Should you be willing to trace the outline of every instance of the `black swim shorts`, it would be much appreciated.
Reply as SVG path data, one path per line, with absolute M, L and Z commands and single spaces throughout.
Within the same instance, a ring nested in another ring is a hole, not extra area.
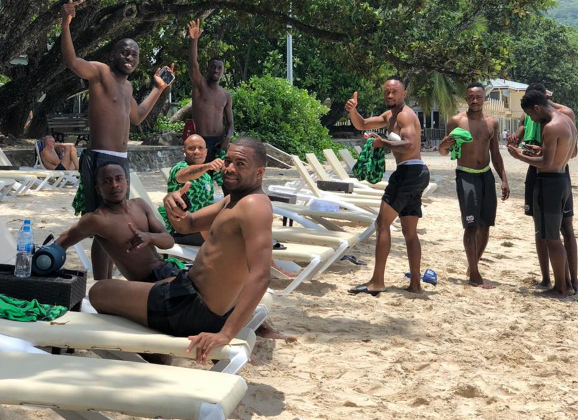
M 529 216 L 533 216 L 533 194 L 536 181 L 537 172 L 537 168 L 535 166 L 529 165 L 525 181 L 525 205 L 524 210 L 525 214 Z M 567 201 L 566 207 L 564 208 L 563 217 L 573 217 L 573 198 Z M 568 178 L 571 184 L 569 169 L 569 165 L 566 165 L 565 171 Z
M 536 181 L 533 198 L 535 234 L 537 238 L 546 239 L 559 239 L 562 220 L 566 213 L 572 210 L 567 210 L 567 201 L 572 200 L 571 188 L 568 176 L 564 173 L 537 173 Z
M 400 217 L 409 216 L 413 216 L 422 217 L 422 212 L 421 207 L 422 203 L 421 198 L 423 192 L 429 183 L 430 177 L 429 171 L 426 165 L 420 164 L 409 164 L 405 165 L 398 165 L 396 169 L 391 175 L 384 193 L 382 200 L 389 205 L 398 213 Z
M 207 156 L 205 162 L 206 163 L 212 162 L 216 157 L 217 152 L 221 149 L 217 149 L 217 144 L 221 143 L 224 139 L 224 135 L 219 136 L 211 136 L 203 137 L 205 141 L 207 150 Z
M 148 323 L 149 327 L 169 335 L 185 337 L 203 332 L 217 333 L 221 330 L 232 310 L 222 316 L 213 313 L 206 306 L 202 298 L 197 292 L 187 274 L 187 270 L 181 270 L 178 275 L 173 281 L 156 283 L 150 291 L 148 296 L 147 309 Z
M 470 173 L 456 168 L 456 189 L 462 217 L 462 224 L 464 228 L 482 226 L 494 226 L 497 207 L 497 199 L 495 181 L 492 171 L 488 167 L 487 171 L 480 173 Z

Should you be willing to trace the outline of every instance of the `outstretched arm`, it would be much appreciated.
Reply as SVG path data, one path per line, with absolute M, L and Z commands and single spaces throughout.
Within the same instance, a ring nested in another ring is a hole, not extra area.
M 345 108 L 349 113 L 351 121 L 355 128 L 362 131 L 364 130 L 381 128 L 387 125 L 387 121 L 385 118 L 385 113 L 381 115 L 376 117 L 364 118 L 358 113 L 357 108 L 358 103 L 357 96 L 357 92 L 354 92 L 352 98 L 346 102 Z
M 55 243 L 63 247 L 65 250 L 70 247 L 91 236 L 96 235 L 99 230 L 98 226 L 98 222 L 93 213 L 89 213 L 82 216 L 79 221 L 64 232 L 56 239 Z
M 161 70 L 159 67 L 155 73 L 154 78 L 155 86 L 149 95 L 138 105 L 135 99 L 132 98 L 130 118 L 131 123 L 138 125 L 146 118 L 163 92 L 167 85 L 159 75 Z M 174 70 L 174 62 L 170 68 L 171 74 Z M 132 87 L 128 81 L 126 82 L 132 93 Z
M 183 184 L 188 181 L 194 180 L 200 177 L 209 170 L 218 171 L 222 170 L 223 163 L 222 159 L 217 158 L 211 162 L 205 164 L 195 165 L 191 165 L 185 168 L 180 170 L 176 175 L 176 179 L 178 183 Z
M 190 48 L 189 53 L 189 75 L 191 80 L 193 84 L 193 88 L 198 88 L 203 82 L 203 77 L 199 67 L 198 58 L 198 39 L 204 31 L 200 29 L 200 19 L 197 19 L 197 21 L 190 21 L 188 25 L 188 29 L 191 40 Z
M 73 71 L 80 77 L 89 81 L 98 77 L 99 75 L 98 63 L 94 62 L 89 62 L 81 58 L 77 57 L 72 40 L 70 29 L 70 24 L 76 13 L 76 7 L 83 3 L 84 0 L 73 1 L 69 0 L 69 2 L 62 5 L 61 10 L 62 21 L 61 24 L 62 29 L 61 38 L 61 48 L 65 65 Z
M 180 190 L 167 194 L 163 200 L 163 203 L 170 223 L 178 233 L 183 234 L 205 231 L 209 230 L 214 220 L 224 206 L 228 204 L 230 200 L 228 196 L 218 202 L 200 209 L 193 213 L 189 213 L 183 209 L 185 204 L 181 197 L 190 187 L 188 181 Z
M 271 204 L 266 195 L 253 195 L 244 202 L 241 211 L 239 224 L 244 242 L 244 246 L 247 259 L 247 265 L 250 276 L 240 293 L 234 309 L 219 333 L 215 334 L 209 333 L 203 333 L 190 337 L 191 342 L 188 351 L 197 346 L 197 362 L 204 363 L 212 348 L 228 344 L 239 332 L 244 326 L 267 290 L 270 280 L 270 265 L 272 257 L 272 226 L 273 218 Z

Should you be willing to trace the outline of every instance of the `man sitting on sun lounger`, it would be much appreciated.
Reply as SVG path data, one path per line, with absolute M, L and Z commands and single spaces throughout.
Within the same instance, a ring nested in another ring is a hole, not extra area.
M 79 164 L 76 147 L 72 144 L 64 143 L 56 145 L 54 137 L 50 135 L 44 136 L 42 141 L 43 147 L 40 153 L 40 158 L 44 166 L 45 167 L 50 170 L 79 170 Z
M 222 172 L 225 185 L 232 193 L 219 202 L 191 214 L 181 209 L 185 207 L 181 196 L 188 188 L 188 184 L 179 191 L 170 193 L 163 201 L 172 225 L 181 233 L 209 230 L 210 234 L 200 251 L 191 269 L 181 271 L 176 278 L 170 278 L 153 284 L 144 282 L 129 282 L 111 279 L 99 281 L 90 291 L 90 300 L 98 312 L 122 316 L 161 332 L 177 336 L 188 336 L 191 341 L 190 349 L 197 345 L 197 360 L 203 363 L 212 348 L 227 344 L 244 326 L 267 290 L 270 278 L 270 263 L 272 256 L 272 212 L 270 200 L 261 188 L 266 161 L 266 153 L 263 144 L 251 138 L 241 138 L 228 149 Z M 128 234 L 124 244 L 130 251 L 144 247 L 150 243 L 149 235 L 137 230 L 131 238 Z M 120 202 L 123 193 L 114 180 L 109 187 Z M 126 223 L 133 222 L 133 218 L 126 214 Z M 123 225 L 115 223 L 116 229 L 121 230 Z M 122 213 L 123 207 L 117 206 L 115 210 Z M 119 179 L 119 183 L 124 186 L 126 181 Z

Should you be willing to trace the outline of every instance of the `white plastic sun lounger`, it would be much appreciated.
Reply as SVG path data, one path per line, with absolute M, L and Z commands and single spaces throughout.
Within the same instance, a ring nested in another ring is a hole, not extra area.
M 335 153 L 332 149 L 324 149 L 323 152 L 326 159 L 328 163 L 331 167 L 334 174 L 336 178 L 345 182 L 352 182 L 360 188 L 371 188 L 379 190 L 382 195 L 383 191 L 388 184 L 388 181 L 382 181 L 375 184 L 372 184 L 366 181 L 361 181 L 356 178 L 350 177 Z
M 0 178 L 0 201 L 7 197 L 11 197 L 16 194 L 15 193 L 16 191 L 14 187 L 16 183 L 15 179 L 9 178 Z
M 314 153 L 306 153 L 306 159 L 318 179 L 325 181 L 336 181 L 352 183 L 354 184 L 353 190 L 355 194 L 364 195 L 380 198 L 383 196 L 383 191 L 387 183 L 387 182 L 371 187 L 369 183 L 365 185 L 357 179 L 347 177 L 344 179 L 336 175 L 332 177 L 323 166 Z M 382 187 L 380 191 L 380 186 Z
M 93 350 L 102 357 L 133 361 L 144 361 L 136 353 L 156 353 L 191 359 L 196 359 L 196 349 L 189 353 L 185 352 L 190 342 L 186 337 L 175 337 L 155 331 L 119 316 L 78 312 L 69 312 L 56 320 L 57 324 L 46 322 L 17 322 L 0 318 L 0 350 L 4 349 L 2 335 L 27 340 L 37 347 L 54 347 Z M 235 374 L 248 363 L 256 339 L 253 330 L 245 328 L 229 344 L 212 350 L 209 354 L 209 360 L 219 360 L 211 370 L 227 373 Z
M 38 354 L 33 347 L 18 339 L 14 347 L 20 351 L 0 351 L 0 403 L 12 405 L 30 405 L 50 408 L 67 420 L 109 420 L 101 411 L 110 411 L 138 417 L 153 418 L 224 420 L 230 415 L 246 393 L 247 384 L 240 376 L 202 370 L 150 364 L 139 364 L 123 361 L 76 357 L 55 356 L 48 354 Z M 27 349 L 35 353 L 26 353 Z

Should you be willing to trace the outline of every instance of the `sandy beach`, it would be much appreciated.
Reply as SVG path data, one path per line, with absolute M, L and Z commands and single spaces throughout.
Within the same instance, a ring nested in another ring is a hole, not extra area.
M 394 232 L 386 273 L 387 291 L 376 298 L 368 295 L 350 296 L 346 290 L 371 278 L 375 235 L 348 252 L 368 263 L 360 267 L 347 261 L 339 262 L 288 296 L 275 298 L 271 321 L 277 329 L 297 338 L 297 342 L 258 339 L 253 355 L 264 364 L 247 366 L 240 373 L 248 382 L 249 390 L 231 418 L 247 420 L 390 419 L 578 419 L 578 374 L 574 372 L 578 355 L 577 297 L 560 300 L 541 297 L 531 286 L 541 279 L 534 246 L 533 220 L 523 214 L 524 181 L 527 165 L 512 158 L 501 148 L 511 189 L 511 199 L 498 204 L 496 226 L 491 229 L 489 243 L 480 266 L 481 275 L 496 284 L 497 289 L 485 290 L 466 286 L 466 260 L 462 242 L 462 228 L 454 181 L 455 162 L 436 153 L 423 154 L 432 175 L 443 177 L 436 191 L 425 200 L 426 212 L 418 227 L 422 246 L 422 270 L 429 267 L 438 273 L 438 287 L 424 284 L 424 294 L 418 297 L 402 290 L 408 285 L 403 273 L 409 270 L 402 231 Z M 0 219 L 14 234 L 26 217 L 33 221 L 36 242 L 41 242 L 49 232 L 58 235 L 76 219 L 68 209 L 75 191 L 68 189 L 63 191 L 46 191 L 0 202 Z M 23 420 L 60 418 L 50 410 L 1 406 L 0 419 Z M 165 194 L 165 183 L 160 173 L 138 173 L 154 202 L 160 203 Z M 267 168 L 266 183 L 281 183 L 294 177 L 295 171 Z M 80 268 L 76 255 L 70 249 L 66 268 Z M 274 279 L 270 287 L 280 289 L 285 283 Z M 572 175 L 578 170 L 578 163 L 575 158 L 570 165 Z M 388 170 L 394 169 L 390 154 L 387 159 Z M 347 225 L 346 230 L 361 231 L 359 227 Z M 116 419 L 130 419 L 126 416 L 113 414 Z M 576 209 L 578 190 L 573 188 Z M 89 240 L 82 244 L 89 251 Z

